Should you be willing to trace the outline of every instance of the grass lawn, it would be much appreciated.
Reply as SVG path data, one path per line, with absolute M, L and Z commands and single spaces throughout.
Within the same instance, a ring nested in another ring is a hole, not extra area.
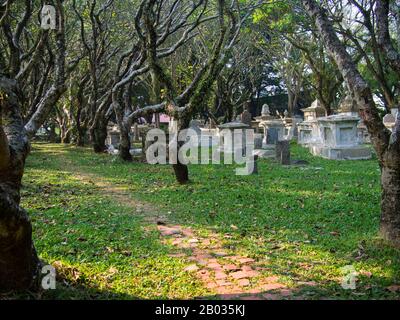
M 177 250 L 172 246 L 162 243 L 155 224 L 146 219 L 147 214 L 119 200 L 95 184 L 98 179 L 127 192 L 133 201 L 145 202 L 152 207 L 155 215 L 165 215 L 169 222 L 192 227 L 196 233 L 205 237 L 211 232 L 220 235 L 226 250 L 254 258 L 263 269 L 264 276 L 276 276 L 289 287 L 295 288 L 304 282 L 315 284 L 301 290 L 302 296 L 311 299 L 329 298 L 340 299 L 398 299 L 400 293 L 396 291 L 396 284 L 400 284 L 400 252 L 390 247 L 377 237 L 380 207 L 379 167 L 376 160 L 364 161 L 329 161 L 309 155 L 307 150 L 293 144 L 291 157 L 308 161 L 310 165 L 302 167 L 283 167 L 271 161 L 260 161 L 258 176 L 235 176 L 234 165 L 189 166 L 192 182 L 187 186 L 177 186 L 170 166 L 152 165 L 141 163 L 123 163 L 109 155 L 94 155 L 90 149 L 51 144 L 35 144 L 27 163 L 22 196 L 23 206 L 28 209 L 33 221 L 35 245 L 41 258 L 57 267 L 63 278 L 55 291 L 43 292 L 41 298 L 130 299 L 187 299 L 213 297 L 213 292 L 205 287 L 193 274 L 183 270 L 190 263 L 184 259 L 170 256 Z M 352 264 L 358 273 L 357 290 L 344 290 L 341 286 L 342 268 Z M 93 179 L 86 182 L 79 178 L 81 173 L 89 173 Z

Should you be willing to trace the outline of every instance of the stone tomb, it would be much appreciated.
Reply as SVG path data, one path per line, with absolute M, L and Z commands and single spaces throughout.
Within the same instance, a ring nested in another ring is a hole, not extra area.
M 284 140 L 285 134 L 285 127 L 284 122 L 280 119 L 275 119 L 273 120 L 269 120 L 263 121 L 259 124 L 264 128 L 264 136 L 263 143 L 267 145 L 276 145 L 277 141 Z
M 318 118 L 323 117 L 326 115 L 325 107 L 324 109 L 318 100 L 315 100 L 310 107 L 302 110 L 304 113 L 304 121 L 298 124 L 298 143 L 301 145 L 310 145 L 318 143 L 321 141 L 320 133 L 318 123 Z
M 246 129 L 252 129 L 249 125 L 239 122 L 231 122 L 218 126 L 218 134 L 220 138 L 220 142 L 219 151 L 227 153 L 234 154 L 236 148 L 234 144 L 234 141 L 242 139 L 242 154 L 245 154 L 246 142 Z M 231 133 L 225 136 L 221 133 L 226 130 L 229 130 Z
M 351 160 L 370 159 L 372 155 L 370 148 L 361 145 L 358 135 L 357 128 L 360 118 L 356 116 L 353 116 L 340 114 L 317 119 L 320 132 L 319 136 L 321 140 L 320 143 L 313 144 L 309 146 L 312 154 L 328 159 L 339 160 Z
M 120 135 L 119 128 L 115 125 L 113 126 L 109 126 L 108 129 L 106 141 L 106 145 L 116 147 L 114 148 L 118 148 L 120 141 Z

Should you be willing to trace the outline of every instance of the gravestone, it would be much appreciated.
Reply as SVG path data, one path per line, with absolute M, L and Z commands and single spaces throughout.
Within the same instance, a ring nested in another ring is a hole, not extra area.
M 134 133 L 133 136 L 133 142 L 139 142 L 140 140 L 140 132 L 139 128 L 138 123 L 135 122 L 134 124 L 133 133 Z
M 115 147 L 116 148 L 118 148 L 120 141 L 120 135 L 119 131 L 113 130 L 108 132 L 107 141 L 107 145 L 111 145 Z
M 320 117 L 324 117 L 326 115 L 326 111 L 324 107 L 323 107 L 318 99 L 314 101 L 309 108 L 301 109 L 302 112 L 303 110 L 304 116 L 304 120 L 306 121 L 311 120 L 315 120 Z
M 250 112 L 246 110 L 241 114 L 241 122 L 251 127 L 252 125 L 252 116 Z
M 277 120 L 271 120 L 261 121 L 260 126 L 264 127 L 264 139 L 263 143 L 267 145 L 275 145 L 278 140 L 280 140 L 284 139 L 284 133 L 285 129 L 283 121 L 279 119 L 275 119 Z
M 267 131 L 267 144 L 277 144 L 279 136 L 278 133 L 278 129 L 273 127 Z
M 340 114 L 321 118 L 318 119 L 321 141 L 318 143 L 310 145 L 310 150 L 314 155 L 318 155 L 328 159 L 339 160 L 353 160 L 370 159 L 372 155 L 370 148 L 362 145 L 358 135 L 358 129 L 357 127 L 360 120 L 359 117 Z
M 263 145 L 263 135 L 261 134 L 255 134 L 254 137 L 254 149 L 262 149 Z
M 349 95 L 347 95 L 342 101 L 339 106 L 338 110 L 340 114 L 342 114 L 350 116 L 359 116 L 359 108 L 357 104 L 353 98 Z
M 201 134 L 201 130 L 200 125 L 201 125 L 200 121 L 196 120 L 192 120 L 189 125 L 189 128 L 195 131 L 199 137 Z
M 222 125 L 218 126 L 218 134 L 220 138 L 220 142 L 219 151 L 221 152 L 230 153 L 234 154 L 237 147 L 234 142 L 241 140 L 241 144 L 242 154 L 244 154 L 246 150 L 246 132 L 250 127 L 247 125 L 240 122 L 232 122 L 230 123 L 226 123 Z M 230 133 L 225 136 L 221 134 L 224 133 L 223 132 Z
M 301 109 L 304 114 L 304 121 L 298 124 L 298 140 L 299 144 L 307 146 L 320 143 L 321 138 L 319 129 L 318 118 L 324 117 L 326 113 L 325 108 L 323 108 L 321 104 L 317 98 L 312 104 L 309 108 Z
M 290 150 L 290 142 L 287 140 L 281 140 L 277 142 L 276 147 L 276 158 L 279 163 L 283 165 L 289 165 L 291 164 L 290 157 L 291 159 Z
M 271 114 L 270 109 L 268 105 L 269 104 L 264 104 L 262 107 L 261 116 L 262 118 L 267 120 L 267 119 L 271 118 Z

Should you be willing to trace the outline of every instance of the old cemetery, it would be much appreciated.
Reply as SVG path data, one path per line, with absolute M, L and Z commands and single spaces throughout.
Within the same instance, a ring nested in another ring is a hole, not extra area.
M 171 309 L 166 300 L 214 301 L 245 304 L 245 300 L 400 300 L 400 78 L 400 6 L 398 1 L 302 1 L 108 0 L 20 1 L 2 0 L 0 10 L 0 300 L 157 300 L 152 316 L 190 317 L 189 309 Z

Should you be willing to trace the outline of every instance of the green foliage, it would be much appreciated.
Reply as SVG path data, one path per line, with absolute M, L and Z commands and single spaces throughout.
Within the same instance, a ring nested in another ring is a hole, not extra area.
M 299 29 L 300 22 L 304 20 L 304 16 L 300 14 L 296 9 L 294 1 L 267 1 L 267 3 L 260 8 L 256 10 L 253 16 L 253 22 L 257 24 L 263 24 L 268 26 L 270 30 L 277 32 L 294 32 Z

